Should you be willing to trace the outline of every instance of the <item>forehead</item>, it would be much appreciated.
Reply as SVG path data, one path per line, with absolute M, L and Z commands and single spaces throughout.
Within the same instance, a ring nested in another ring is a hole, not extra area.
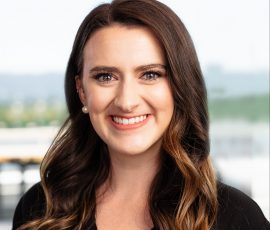
M 148 28 L 141 26 L 127 26 L 119 24 L 113 24 L 113 25 L 105 27 L 96 31 L 88 40 L 84 49 L 84 64 L 92 65 L 139 65 L 153 63 L 165 64 L 163 51 L 159 42 L 152 32 Z

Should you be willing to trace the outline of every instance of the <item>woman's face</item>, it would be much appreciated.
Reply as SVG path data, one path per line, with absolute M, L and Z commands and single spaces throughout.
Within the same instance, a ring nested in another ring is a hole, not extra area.
M 168 81 L 166 71 L 164 54 L 157 40 L 149 30 L 143 27 L 131 27 L 115 24 L 115 25 L 103 28 L 94 33 L 88 41 L 84 49 L 84 56 L 83 75 L 81 79 L 77 79 L 77 88 L 80 88 L 79 93 L 82 102 L 88 109 L 91 122 L 95 130 L 102 140 L 107 144 L 110 153 L 114 152 L 123 154 L 134 155 L 149 152 L 159 152 L 161 145 L 162 137 L 169 124 L 172 117 L 174 105 L 172 93 Z

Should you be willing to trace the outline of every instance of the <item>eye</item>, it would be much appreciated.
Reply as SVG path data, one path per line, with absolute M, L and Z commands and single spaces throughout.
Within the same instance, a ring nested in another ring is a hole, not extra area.
M 161 73 L 156 71 L 147 71 L 149 72 L 145 72 L 142 77 L 142 79 L 149 81 L 153 81 L 156 80 L 161 77 Z
M 94 78 L 96 80 L 99 82 L 104 83 L 108 83 L 114 80 L 115 80 L 115 79 L 111 73 L 99 73 L 95 75 Z

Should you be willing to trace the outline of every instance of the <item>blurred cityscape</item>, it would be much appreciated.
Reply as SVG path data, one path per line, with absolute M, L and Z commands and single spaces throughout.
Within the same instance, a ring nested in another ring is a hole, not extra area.
M 217 66 L 212 66 L 204 72 L 208 93 L 210 119 L 211 155 L 219 178 L 226 183 L 240 189 L 250 196 L 259 204 L 269 221 L 269 72 L 256 72 L 252 73 L 228 72 Z M 66 117 L 66 111 L 64 97 L 64 74 L 24 75 L 2 74 L 0 76 L 0 229 L 10 229 L 14 209 L 21 195 L 31 186 L 40 180 L 39 173 L 39 164 L 50 144 L 58 129 Z

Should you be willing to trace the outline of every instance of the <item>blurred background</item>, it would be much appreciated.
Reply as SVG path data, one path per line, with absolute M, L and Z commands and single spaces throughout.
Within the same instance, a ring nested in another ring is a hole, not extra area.
M 187 27 L 193 39 L 203 70 L 208 91 L 210 117 L 211 153 L 219 178 L 224 182 L 240 189 L 250 196 L 259 204 L 269 221 L 269 0 L 232 0 L 222 1 L 206 0 L 202 1 L 194 0 L 163 0 L 163 2 L 175 10 Z M 63 1 L 12 0 L 6 1 L 2 0 L 0 10 L 0 26 L 1 30 L 0 45 L 0 229 L 11 229 L 11 221 L 15 207 L 20 197 L 31 185 L 39 180 L 39 164 L 56 133 L 66 116 L 66 111 L 64 99 L 63 80 L 66 65 L 76 32 L 82 20 L 93 7 L 105 1 L 89 0 Z

